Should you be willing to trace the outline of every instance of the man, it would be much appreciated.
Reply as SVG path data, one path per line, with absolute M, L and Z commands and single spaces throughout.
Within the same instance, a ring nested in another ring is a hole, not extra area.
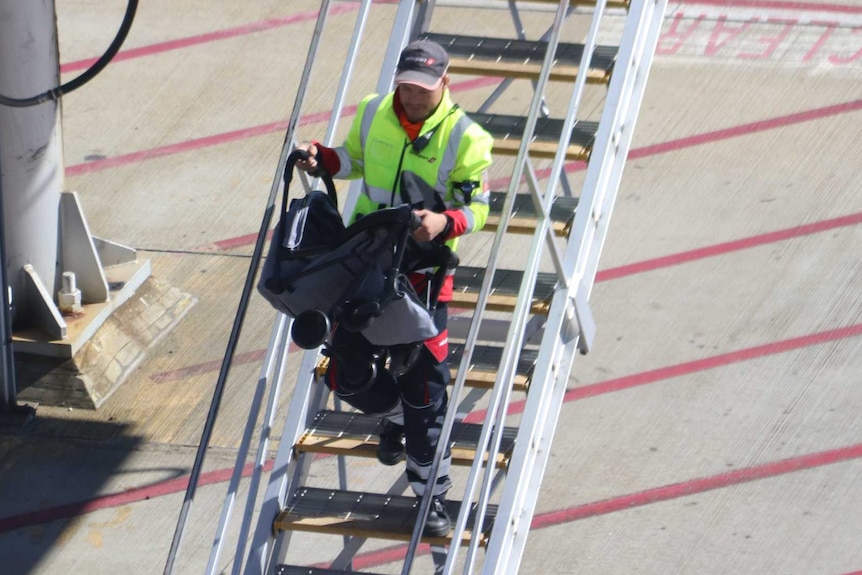
M 481 229 L 487 218 L 489 197 L 486 172 L 491 163 L 492 137 L 449 99 L 448 55 L 441 45 L 421 40 L 410 43 L 401 53 L 396 71 L 394 92 L 384 95 L 370 95 L 360 102 L 351 128 L 343 145 L 329 149 L 316 142 L 299 147 L 309 152 L 309 160 L 297 162 L 297 168 L 312 172 L 323 170 L 335 178 L 363 178 L 363 188 L 351 220 L 372 211 L 413 201 L 401 195 L 402 173 L 411 172 L 434 190 L 436 206 L 426 203 L 414 212 L 422 221 L 412 236 L 419 242 L 444 242 L 454 251 L 459 236 Z M 424 342 L 417 361 L 404 374 L 394 378 L 386 373 L 377 377 L 369 390 L 351 394 L 339 382 L 347 369 L 332 358 L 326 377 L 327 384 L 346 402 L 365 413 L 384 414 L 384 423 L 376 456 L 385 465 L 395 465 L 406 457 L 406 474 L 417 497 L 424 494 L 448 402 L 446 387 L 450 380 L 447 335 L 447 301 L 451 300 L 453 278 L 447 276 L 433 318 L 440 334 Z M 451 484 L 448 473 L 451 458 L 447 450 L 432 488 L 432 502 L 424 534 L 439 537 L 448 534 L 452 523 L 445 505 L 445 495 Z M 331 343 L 332 348 L 355 351 L 369 347 L 360 334 L 335 327 Z M 419 294 L 426 289 L 426 274 L 412 274 L 411 281 Z

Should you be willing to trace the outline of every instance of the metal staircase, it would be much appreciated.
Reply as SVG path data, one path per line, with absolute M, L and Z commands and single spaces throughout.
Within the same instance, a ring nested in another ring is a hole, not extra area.
M 380 419 L 343 409 L 316 380 L 322 373 L 324 360 L 314 351 L 303 354 L 279 446 L 262 498 L 257 495 L 263 481 L 278 394 L 286 372 L 290 319 L 278 314 L 259 380 L 249 426 L 228 492 L 207 573 L 215 572 L 258 413 L 269 391 L 245 512 L 233 560 L 233 573 L 321 574 L 351 572 L 362 545 L 384 539 L 408 543 L 395 551 L 403 573 L 452 572 L 513 573 L 518 572 L 574 357 L 589 350 L 595 330 L 589 306 L 590 294 L 662 22 L 666 0 L 590 2 L 486 2 L 491 18 L 510 13 L 514 30 L 509 38 L 466 36 L 435 29 L 436 15 L 462 8 L 463 4 L 400 0 L 377 91 L 388 92 L 400 48 L 413 38 L 426 37 L 443 44 L 451 54 L 451 74 L 498 77 L 502 83 L 479 109 L 467 112 L 495 137 L 495 162 L 512 169 L 506 187 L 492 192 L 491 213 L 484 231 L 462 239 L 462 248 L 481 234 L 489 245 L 480 261 L 468 261 L 456 271 L 456 297 L 450 305 L 469 326 L 459 335 L 450 330 L 451 400 L 440 443 L 451 445 L 453 465 L 462 466 L 448 495 L 454 526 L 448 537 L 421 539 L 421 524 L 429 503 L 404 494 L 406 481 L 351 487 L 347 471 L 348 458 L 374 458 Z M 331 145 L 372 2 L 362 1 L 324 144 Z M 309 76 L 330 5 L 324 0 L 285 142 L 278 175 L 293 141 Z M 300 532 L 329 536 L 318 551 L 333 550 L 329 559 L 309 561 L 290 545 Z M 540 39 L 527 40 L 520 18 L 522 10 L 532 10 L 546 19 L 546 31 Z M 516 82 L 530 82 L 533 95 L 527 109 L 517 109 L 502 96 Z M 328 465 L 337 465 L 338 485 L 318 486 L 313 469 L 326 454 Z M 612 33 L 604 25 L 610 16 L 624 23 L 613 47 L 597 44 Z M 517 399 L 525 402 L 518 419 L 507 416 L 508 405 Z M 584 111 L 581 104 L 588 92 L 603 105 Z M 565 85 L 564 97 L 549 98 L 551 82 Z M 430 544 L 432 561 L 419 562 L 426 549 L 420 543 Z M 270 197 L 270 211 L 279 188 L 277 176 Z M 579 192 L 572 192 L 573 180 L 581 180 Z

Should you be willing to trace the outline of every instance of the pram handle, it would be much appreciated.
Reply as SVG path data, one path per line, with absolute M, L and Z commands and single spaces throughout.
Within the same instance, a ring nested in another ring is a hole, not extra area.
M 412 232 L 419 228 L 422 223 L 422 218 L 421 218 L 413 212 L 411 210 L 411 215 L 409 225 L 409 230 Z
M 306 150 L 296 149 L 289 154 L 286 160 L 283 176 L 284 185 L 284 189 L 282 205 L 282 212 L 287 212 L 287 200 L 289 188 L 296 162 L 300 160 L 306 161 L 310 158 L 310 154 Z M 338 202 L 336 190 L 331 175 L 324 170 L 320 169 L 311 176 L 320 177 L 323 181 L 330 199 L 337 208 Z
M 456 269 L 460 262 L 458 255 L 447 246 L 440 246 L 444 253 L 445 262 L 435 271 L 431 286 L 431 290 L 429 294 L 428 303 L 429 311 L 433 313 L 437 306 L 440 294 L 447 275 Z

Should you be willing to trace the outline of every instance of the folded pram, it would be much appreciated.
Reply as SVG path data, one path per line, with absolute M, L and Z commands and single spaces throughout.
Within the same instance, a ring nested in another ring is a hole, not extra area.
M 420 223 L 409 204 L 379 210 L 365 215 L 346 228 L 337 209 L 337 197 L 330 176 L 322 176 L 328 192 L 316 191 L 287 202 L 288 190 L 296 160 L 306 153 L 295 150 L 286 160 L 281 218 L 275 229 L 257 287 L 259 292 L 279 311 L 296 318 L 290 335 L 300 348 L 313 349 L 323 344 L 333 325 L 362 333 L 373 345 L 386 346 L 419 342 L 438 334 L 431 315 L 446 273 L 457 265 L 457 257 L 444 245 L 434 242 L 418 243 L 410 235 Z M 424 302 L 416 295 L 406 276 L 410 272 L 428 267 L 437 267 Z

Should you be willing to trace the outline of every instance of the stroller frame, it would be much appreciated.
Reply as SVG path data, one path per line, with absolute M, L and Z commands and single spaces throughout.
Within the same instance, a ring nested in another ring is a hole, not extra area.
M 257 289 L 278 311 L 295 318 L 290 336 L 300 348 L 313 349 L 324 345 L 324 356 L 331 353 L 326 341 L 334 326 L 361 333 L 387 357 L 389 348 L 406 344 L 417 344 L 437 334 L 433 316 L 446 275 L 458 265 L 458 258 L 447 246 L 437 241 L 419 243 L 410 236 L 421 223 L 410 203 L 382 209 L 366 214 L 345 228 L 337 207 L 337 195 L 330 175 L 322 173 L 327 192 L 311 191 L 303 198 L 295 198 L 288 203 L 288 191 L 296 161 L 308 157 L 307 152 L 296 150 L 289 155 L 285 167 L 281 217 L 275 229 Z M 406 276 L 412 271 L 437 267 L 428 283 L 425 301 L 420 301 Z M 369 359 L 374 366 L 380 361 L 378 356 Z

